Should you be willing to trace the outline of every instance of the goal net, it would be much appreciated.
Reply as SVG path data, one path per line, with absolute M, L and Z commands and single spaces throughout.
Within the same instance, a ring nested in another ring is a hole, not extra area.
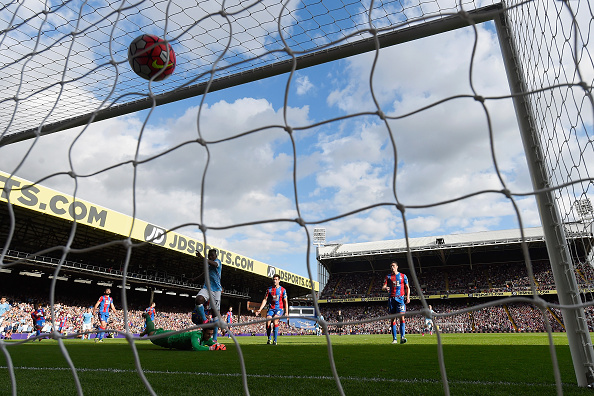
M 594 384 L 594 363 L 588 325 L 592 310 L 594 169 L 593 112 L 592 12 L 587 0 L 492 1 L 472 0 L 398 1 L 197 1 L 152 0 L 103 2 L 14 0 L 0 6 L 0 170 L 173 230 L 184 230 L 208 244 L 221 245 L 266 262 L 286 262 L 289 269 L 312 279 L 315 272 L 314 227 L 326 228 L 325 241 L 354 242 L 495 229 L 543 226 L 559 301 L 544 300 L 538 295 L 529 250 L 525 249 L 525 270 L 531 293 L 436 315 L 453 332 L 472 332 L 460 320 L 466 313 L 504 304 L 526 303 L 537 308 L 551 336 L 551 309 L 562 313 L 579 386 Z M 161 37 L 176 51 L 175 73 L 160 82 L 141 79 L 129 66 L 128 45 L 142 33 Z M 107 246 L 72 246 L 72 240 L 81 232 L 75 221 L 68 236 L 37 236 L 27 255 L 60 252 L 60 263 L 44 291 L 53 310 L 60 265 L 81 253 L 100 252 Z M 4 180 L 3 201 L 8 213 L 2 220 L 2 270 L 19 263 L 6 257 L 14 242 L 15 228 L 23 227 L 11 206 L 10 183 Z M 117 242 L 123 251 L 120 303 L 127 319 L 125 282 L 130 256 L 143 247 L 128 238 Z M 401 267 L 408 272 L 413 292 L 421 290 L 413 258 Z M 333 360 L 331 338 L 327 336 L 330 365 L 339 393 L 344 394 Z M 406 314 L 423 318 L 428 306 L 421 292 L 419 308 Z M 447 364 L 439 353 L 443 388 L 448 395 Z M 239 354 L 245 394 L 250 394 L 243 356 Z M 82 394 L 75 364 L 70 361 L 67 348 L 60 344 Z M 143 376 L 133 339 L 129 338 L 139 375 Z M 14 368 L 9 364 L 12 392 L 17 394 Z M 2 340 L 0 346 L 8 363 L 12 354 Z M 562 393 L 559 372 L 554 368 L 557 392 Z

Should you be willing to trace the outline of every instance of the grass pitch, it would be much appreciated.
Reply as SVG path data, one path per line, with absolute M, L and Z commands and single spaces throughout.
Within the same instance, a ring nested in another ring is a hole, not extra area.
M 547 334 L 443 334 L 442 340 L 449 390 L 452 395 L 557 395 Z M 390 335 L 331 336 L 333 358 L 344 392 L 348 395 L 439 395 L 445 393 L 439 366 L 436 336 L 409 334 L 407 344 L 392 345 Z M 279 346 L 267 345 L 265 337 L 237 337 L 245 363 L 248 387 L 250 395 L 338 395 L 337 384 L 332 374 L 326 338 L 313 336 L 279 336 Z M 195 352 L 163 349 L 146 340 L 136 341 L 140 365 L 154 392 L 160 395 L 243 395 L 244 391 L 238 349 L 231 339 L 222 336 L 219 341 L 227 344 L 227 351 Z M 149 393 L 138 373 L 132 349 L 124 339 L 108 339 L 99 344 L 85 340 L 65 340 L 64 345 L 76 370 L 84 395 L 145 395 Z M 8 342 L 4 344 L 14 367 L 17 395 L 33 394 L 76 395 L 75 377 L 55 340 L 19 344 Z M 562 390 L 565 395 L 592 395 L 592 390 L 578 387 L 565 334 L 553 334 L 563 386 Z M 0 357 L 0 395 L 10 395 L 13 391 L 5 354 Z

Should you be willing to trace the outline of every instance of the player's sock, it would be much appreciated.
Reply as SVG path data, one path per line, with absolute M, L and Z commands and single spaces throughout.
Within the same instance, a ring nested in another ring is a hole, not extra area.
M 401 323 L 400 321 L 400 331 L 401 339 L 406 338 L 404 337 L 405 335 L 405 324 L 403 320 Z
M 99 340 L 103 340 L 105 332 L 105 327 L 103 327 L 99 326 L 100 332 L 99 331 L 98 336 Z
M 396 323 L 393 323 L 392 326 L 392 331 L 393 339 L 396 340 L 397 338 L 397 330 Z
M 278 332 L 278 325 L 275 325 L 274 328 L 273 332 L 274 338 L 274 342 L 278 341 L 277 340 Z
M 268 339 L 269 341 L 271 337 L 271 325 L 270 325 L 266 327 L 266 331 Z
M 207 321 L 206 315 L 205 314 L 204 307 L 201 303 L 200 305 L 196 305 L 196 308 L 197 312 L 202 320 L 203 323 L 206 323 Z
M 216 325 L 218 321 L 218 318 L 216 318 L 215 320 L 214 318 L 215 328 L 214 326 L 213 339 L 216 343 L 217 342 L 218 332 L 218 325 Z

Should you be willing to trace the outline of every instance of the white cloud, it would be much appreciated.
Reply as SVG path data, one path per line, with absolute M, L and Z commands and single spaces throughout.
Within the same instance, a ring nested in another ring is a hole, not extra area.
M 54 173 L 74 170 L 79 176 L 78 196 L 130 215 L 134 191 L 137 217 L 168 228 L 188 222 L 200 222 L 201 194 L 204 198 L 204 222 L 209 226 L 226 226 L 277 219 L 287 220 L 208 232 L 210 243 L 304 274 L 306 234 L 293 220 L 300 215 L 309 222 L 320 221 L 374 205 L 381 206 L 324 223 L 328 241 L 350 243 L 403 237 L 403 223 L 396 202 L 407 205 L 406 216 L 411 236 L 479 231 L 519 226 L 512 202 L 498 191 L 506 187 L 516 194 L 532 190 L 512 101 L 488 98 L 510 94 L 495 33 L 484 26 L 477 26 L 479 38 L 471 76 L 471 51 L 475 38 L 472 28 L 382 49 L 370 83 L 374 54 L 366 54 L 324 66 L 301 70 L 295 75 L 287 103 L 300 105 L 282 109 L 285 85 L 277 85 L 274 92 L 245 89 L 236 97 L 233 89 L 215 101 L 208 94 L 201 110 L 198 106 L 200 98 L 157 109 L 143 128 L 146 112 L 95 123 L 74 141 L 81 128 L 39 138 L 17 174 L 33 181 Z M 0 148 L 0 170 L 12 171 L 34 141 L 29 141 Z M 540 224 L 533 197 L 515 197 L 525 227 Z M 73 191 L 74 180 L 67 175 L 48 179 L 42 183 L 68 193 Z M 568 144 L 561 156 L 563 160 L 588 145 L 588 136 L 580 136 L 579 143 Z M 377 111 L 372 94 L 389 120 L 362 113 Z M 296 181 L 293 180 L 293 141 L 297 158 Z M 473 98 L 472 86 L 477 94 L 487 98 L 484 105 Z M 196 142 L 199 136 L 208 142 L 207 148 Z M 121 164 L 91 177 L 81 177 Z M 181 232 L 199 235 L 194 227 Z M 202 179 L 206 163 L 208 167 L 202 192 Z M 322 123 L 347 114 L 352 117 Z M 140 160 L 136 167 L 126 161 Z M 131 186 L 136 171 L 135 192 Z M 292 189 L 297 183 L 297 201 Z M 286 125 L 294 128 L 290 137 Z
M 297 95 L 305 95 L 309 93 L 314 87 L 314 85 L 310 81 L 308 76 L 298 76 L 296 79 L 296 91 Z
M 440 229 L 441 221 L 438 217 L 432 216 L 425 217 L 419 216 L 420 217 L 413 218 L 407 222 L 408 226 L 409 232 L 414 233 L 420 232 L 418 233 L 434 232 Z

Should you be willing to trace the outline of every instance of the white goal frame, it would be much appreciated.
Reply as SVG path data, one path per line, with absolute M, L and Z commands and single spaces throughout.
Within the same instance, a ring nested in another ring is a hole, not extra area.
M 593 180 L 568 180 L 554 182 L 545 160 L 547 156 L 543 143 L 538 117 L 535 113 L 536 104 L 532 99 L 533 93 L 541 88 L 530 87 L 527 81 L 522 55 L 518 48 L 518 37 L 509 14 L 532 1 L 511 0 L 465 12 L 463 2 L 458 3 L 461 11 L 434 18 L 423 18 L 383 32 L 372 29 L 373 37 L 345 42 L 327 47 L 320 45 L 315 51 L 302 53 L 286 52 L 283 60 L 216 77 L 201 76 L 165 92 L 158 92 L 125 102 L 119 102 L 112 97 L 113 103 L 103 102 L 93 111 L 58 121 L 33 123 L 25 130 L 11 131 L 9 126 L 0 133 L 0 148 L 6 149 L 11 144 L 66 130 L 74 127 L 87 126 L 91 123 L 143 110 L 251 82 L 314 66 L 391 46 L 490 21 L 495 25 L 531 179 L 533 190 L 528 194 L 535 196 L 547 246 L 550 261 L 569 343 L 577 384 L 582 387 L 594 387 L 594 351 L 579 287 L 564 225 L 566 219 L 560 209 L 560 199 L 554 192 L 572 185 Z M 529 260 L 528 247 L 524 242 L 523 246 L 527 272 L 530 276 L 533 302 L 544 312 L 548 306 L 538 295 Z M 573 88 L 582 89 L 591 101 L 591 83 L 578 76 L 578 82 L 566 83 Z M 339 393 L 344 394 L 331 357 L 331 364 Z M 554 361 L 554 368 L 558 392 L 561 385 L 559 370 Z M 571 14 L 571 1 L 561 0 L 561 6 Z M 575 47 L 579 38 L 578 23 L 573 23 Z M 552 358 L 556 359 L 549 325 L 549 344 Z M 299 218 L 296 222 L 302 227 L 315 224 Z M 242 362 L 243 381 L 246 393 L 248 393 L 245 369 Z M 444 373 L 443 353 L 440 346 L 440 367 Z M 409 249 L 408 262 L 414 274 L 413 262 Z M 443 378 L 445 393 L 449 394 L 445 373 Z M 480 103 L 486 99 L 477 95 L 473 98 Z M 314 297 L 315 308 L 319 313 L 318 298 Z M 10 366 L 11 378 L 14 384 L 14 368 Z M 502 194 L 511 197 L 511 192 L 503 189 Z M 576 48 L 575 63 L 579 73 Z M 5 247 L 1 257 L 4 262 L 6 251 Z M 196 142 L 206 144 L 200 137 Z M 323 320 L 320 325 L 327 327 L 327 323 Z M 377 114 L 385 121 L 385 114 Z M 517 208 L 521 231 L 521 217 Z M 53 294 L 49 298 L 53 306 Z M 421 297 L 423 303 L 426 309 L 426 301 Z M 340 216 L 345 217 L 352 213 L 347 213 Z M 404 213 L 402 207 L 395 206 Z M 82 389 L 77 381 L 77 389 Z M 69 362 L 74 373 L 74 366 Z

